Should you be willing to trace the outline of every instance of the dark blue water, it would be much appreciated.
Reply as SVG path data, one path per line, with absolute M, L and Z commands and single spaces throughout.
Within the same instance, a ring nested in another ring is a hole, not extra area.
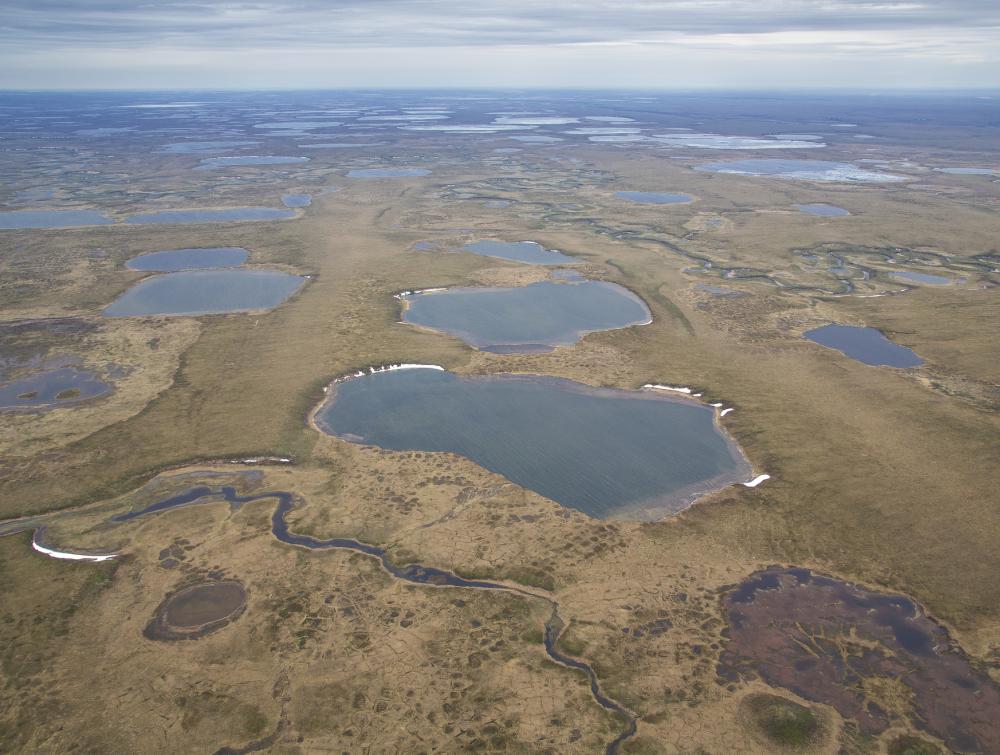
M 693 198 L 689 195 L 680 193 L 645 192 L 643 191 L 618 191 L 616 196 L 641 204 L 648 204 L 661 205 L 691 202 Z
M 115 222 L 98 211 L 88 210 L 17 210 L 19 211 L 0 212 L 0 229 L 31 229 L 60 228 L 107 225 Z
M 545 281 L 518 288 L 458 288 L 403 297 L 408 305 L 404 312 L 403 321 L 451 334 L 480 349 L 503 347 L 506 354 L 516 351 L 537 351 L 539 346 L 552 347 L 569 345 L 578 342 L 586 333 L 649 323 L 650 311 L 641 299 L 619 285 L 601 281 L 558 283 Z
M 226 269 L 167 273 L 142 280 L 123 294 L 104 310 L 103 315 L 109 317 L 160 315 L 201 315 L 272 309 L 282 303 L 298 289 L 305 279 L 282 272 L 259 270 Z
M 347 172 L 347 177 L 372 178 L 397 177 L 417 177 L 429 175 L 431 171 L 427 169 L 419 168 L 369 168 L 367 169 L 353 169 Z
M 868 327 L 860 327 L 832 324 L 808 331 L 804 335 L 807 339 L 827 347 L 840 351 L 852 359 L 871 365 L 906 368 L 922 365 L 924 361 L 908 348 L 893 342 L 878 330 Z
M 846 209 L 827 204 L 818 203 L 812 204 L 798 204 L 793 206 L 804 213 L 817 216 L 828 217 L 842 217 L 851 215 Z
M 311 195 L 307 194 L 288 194 L 282 196 L 282 203 L 287 207 L 293 208 L 310 206 L 312 201 Z
M 73 404 L 107 394 L 111 391 L 111 386 L 89 371 L 68 366 L 52 369 L 43 370 L 16 380 L 0 384 L 0 410 L 29 409 L 50 409 L 60 406 Z
M 338 384 L 316 415 L 316 424 L 327 433 L 357 442 L 394 450 L 419 450 L 457 453 L 556 502 L 596 517 L 660 518 L 684 507 L 700 493 L 746 479 L 751 469 L 737 448 L 717 427 L 712 409 L 696 402 L 644 392 L 597 389 L 567 380 L 530 376 L 461 377 L 439 370 L 413 369 L 367 375 Z
M 168 210 L 131 216 L 125 222 L 129 224 L 190 224 L 220 222 L 255 221 L 276 220 L 294 218 L 296 215 L 295 210 L 259 207 L 240 207 L 242 208 Z
M 243 248 L 233 247 L 211 247 L 209 248 L 190 248 L 158 251 L 141 255 L 131 259 L 125 265 L 130 269 L 140 271 L 149 271 L 170 272 L 195 269 L 235 267 L 242 265 L 248 258 L 249 252 Z
M 548 250 L 536 242 L 530 241 L 510 242 L 490 240 L 483 240 L 464 245 L 461 250 L 480 255 L 533 264 L 551 265 L 566 264 L 575 264 L 580 261 L 575 258 L 554 250 Z

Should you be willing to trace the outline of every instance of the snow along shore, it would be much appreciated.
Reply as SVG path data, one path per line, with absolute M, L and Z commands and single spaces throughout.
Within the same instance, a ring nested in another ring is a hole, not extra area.
M 37 530 L 32 540 L 32 546 L 34 550 L 56 559 L 89 561 L 96 562 L 101 562 L 115 558 L 117 554 L 98 555 L 82 554 L 55 550 L 42 545 L 38 541 L 38 533 Z

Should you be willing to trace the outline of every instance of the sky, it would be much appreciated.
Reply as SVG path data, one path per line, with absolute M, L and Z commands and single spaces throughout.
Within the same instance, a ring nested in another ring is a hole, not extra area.
M 704 89 L 879 89 L 1000 88 L 1000 0 L 563 0 L 249 0 L 242 2 L 199 0 L 2 0 L 0 7 L 0 89 L 198 89 L 480 87 Z

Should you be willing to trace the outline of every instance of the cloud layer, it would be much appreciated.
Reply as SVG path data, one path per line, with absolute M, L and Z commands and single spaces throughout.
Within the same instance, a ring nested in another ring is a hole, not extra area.
M 17 86 L 14 75 L 21 72 L 29 82 L 53 76 L 63 59 L 75 55 L 80 71 L 66 71 L 71 80 L 83 71 L 103 71 L 118 80 L 131 52 L 139 71 L 148 69 L 156 59 L 160 73 L 171 69 L 183 81 L 192 62 L 245 68 L 253 55 L 273 68 L 274 56 L 285 54 L 301 60 L 304 73 L 326 54 L 339 65 L 357 61 L 356 85 L 389 84 L 366 74 L 367 54 L 350 55 L 352 50 L 416 50 L 431 86 L 448 54 L 461 56 L 472 85 L 478 76 L 498 84 L 493 66 L 510 57 L 498 51 L 517 49 L 557 66 L 540 77 L 566 79 L 560 67 L 585 58 L 604 58 L 614 67 L 631 58 L 628 47 L 650 51 L 652 63 L 674 61 L 683 53 L 697 58 L 712 50 L 726 62 L 780 63 L 791 58 L 818 61 L 852 54 L 876 65 L 880 59 L 896 71 L 900 56 L 912 58 L 914 86 L 935 64 L 969 69 L 971 85 L 1000 86 L 1000 74 L 987 71 L 1000 65 L 1000 4 L 993 0 L 925 0 L 917 2 L 862 0 L 554 0 L 544 3 L 533 0 L 313 0 L 249 0 L 245 2 L 114 0 L 6 0 L 0 24 L 0 62 L 17 67 L 0 74 L 0 85 Z M 853 62 L 844 60 L 848 72 L 833 76 L 827 84 L 845 86 L 866 84 Z M 469 50 L 482 51 L 485 68 L 468 67 Z M 930 82 L 969 75 L 946 71 L 935 74 Z M 723 66 L 717 66 L 719 85 L 725 84 Z M 887 72 L 873 70 L 876 80 Z

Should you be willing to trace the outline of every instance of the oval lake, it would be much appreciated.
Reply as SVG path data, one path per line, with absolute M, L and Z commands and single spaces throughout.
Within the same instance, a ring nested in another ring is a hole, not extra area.
M 103 311 L 105 317 L 164 315 L 186 315 L 190 316 L 271 309 L 282 303 L 298 289 L 305 279 L 301 277 L 277 271 L 234 269 L 175 272 L 144 279 L 125 292 Z
M 169 272 L 194 269 L 236 267 L 244 263 L 249 255 L 247 250 L 237 247 L 215 247 L 211 248 L 189 248 L 157 251 L 137 256 L 127 261 L 126 266 L 130 270 Z
M 544 281 L 517 288 L 459 288 L 405 295 L 404 322 L 451 334 L 482 350 L 509 352 L 546 350 L 575 343 L 588 333 L 645 324 L 650 321 L 650 311 L 641 299 L 623 287 L 604 281 L 590 281 L 559 283 Z

